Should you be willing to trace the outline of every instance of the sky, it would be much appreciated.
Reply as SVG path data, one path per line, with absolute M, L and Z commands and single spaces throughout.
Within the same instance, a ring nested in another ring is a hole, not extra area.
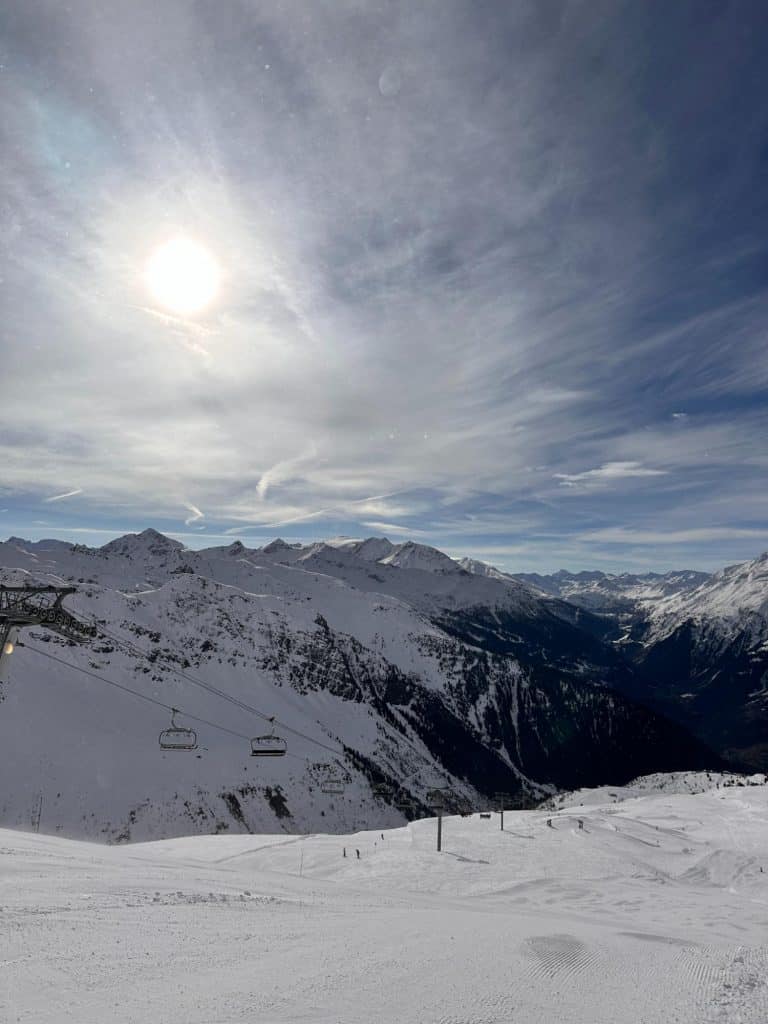
M 8 0 L 0 5 L 0 310 L 0 535 L 98 542 L 151 526 L 198 547 L 238 538 L 251 547 L 279 535 L 289 540 L 378 535 L 414 540 L 514 570 L 717 568 L 768 549 L 768 62 L 768 7 L 763 0 L 504 0 L 220 0 L 71 0 Z M 163 245 L 181 237 L 204 249 L 218 276 L 214 298 L 202 310 L 180 312 L 159 301 L 148 267 Z

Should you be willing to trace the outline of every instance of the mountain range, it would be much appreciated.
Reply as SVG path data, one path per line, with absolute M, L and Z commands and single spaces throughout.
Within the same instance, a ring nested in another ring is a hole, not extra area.
M 60 541 L 10 539 L 0 545 L 0 581 L 6 585 L 49 583 L 78 587 L 65 606 L 97 626 L 94 639 L 75 645 L 41 628 L 26 629 L 16 653 L 6 661 L 0 691 L 0 824 L 116 841 L 211 831 L 329 831 L 395 822 L 430 810 L 434 788 L 445 788 L 452 808 L 488 806 L 503 791 L 509 806 L 525 806 L 561 789 L 626 782 L 646 772 L 767 766 L 766 557 L 713 575 L 691 572 L 638 576 L 562 572 L 549 576 L 513 575 L 472 560 L 457 561 L 427 545 L 373 538 L 300 545 L 277 539 L 260 549 L 237 543 L 195 551 L 151 529 L 94 548 Z M 157 740 L 176 707 L 176 722 L 197 732 L 196 751 L 162 751 Z M 249 739 L 273 731 L 288 743 L 285 758 L 252 758 Z

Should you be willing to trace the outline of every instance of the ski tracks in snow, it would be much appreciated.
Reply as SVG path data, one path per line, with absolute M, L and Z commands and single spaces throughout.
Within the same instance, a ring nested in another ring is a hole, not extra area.
M 699 1021 L 703 1024 L 764 1024 L 768 1019 L 768 946 L 754 947 L 740 946 L 726 952 L 709 947 L 684 950 L 683 958 L 691 974 L 699 980 L 704 996 Z

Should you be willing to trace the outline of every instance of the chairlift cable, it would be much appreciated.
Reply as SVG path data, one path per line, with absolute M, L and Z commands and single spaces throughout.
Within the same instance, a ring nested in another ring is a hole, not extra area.
M 69 668 L 74 669 L 90 677 L 136 697 L 172 713 L 174 710 L 191 720 L 250 743 L 252 737 L 198 716 L 186 712 L 162 701 L 103 676 L 90 670 L 23 642 L 18 645 Z M 289 751 L 286 755 L 311 765 L 316 764 L 310 759 Z
M 344 752 L 323 743 L 272 716 L 267 714 L 220 689 L 197 678 L 171 664 L 166 663 L 167 669 L 180 677 L 210 693 L 268 722 L 274 721 L 284 732 L 288 732 L 333 754 L 337 757 L 345 758 Z M 96 624 L 98 629 L 102 634 L 115 642 L 120 643 L 136 652 L 139 656 L 149 659 L 149 654 L 131 641 L 114 634 L 99 624 L 95 616 L 90 617 Z
M 18 645 L 69 668 L 74 669 L 90 677 L 136 697 L 170 712 L 176 712 L 191 720 L 244 740 L 250 741 L 250 737 L 201 717 L 185 712 L 153 697 L 140 692 L 76 664 L 67 661 L 24 642 Z

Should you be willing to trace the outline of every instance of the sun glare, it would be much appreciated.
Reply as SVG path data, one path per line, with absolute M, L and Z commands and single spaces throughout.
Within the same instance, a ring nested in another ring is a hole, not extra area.
M 220 268 L 214 256 L 201 244 L 191 239 L 179 237 L 165 242 L 154 251 L 147 262 L 145 273 L 145 282 L 154 299 L 162 306 L 171 312 L 186 316 L 200 313 L 214 301 L 218 293 L 220 284 Z

